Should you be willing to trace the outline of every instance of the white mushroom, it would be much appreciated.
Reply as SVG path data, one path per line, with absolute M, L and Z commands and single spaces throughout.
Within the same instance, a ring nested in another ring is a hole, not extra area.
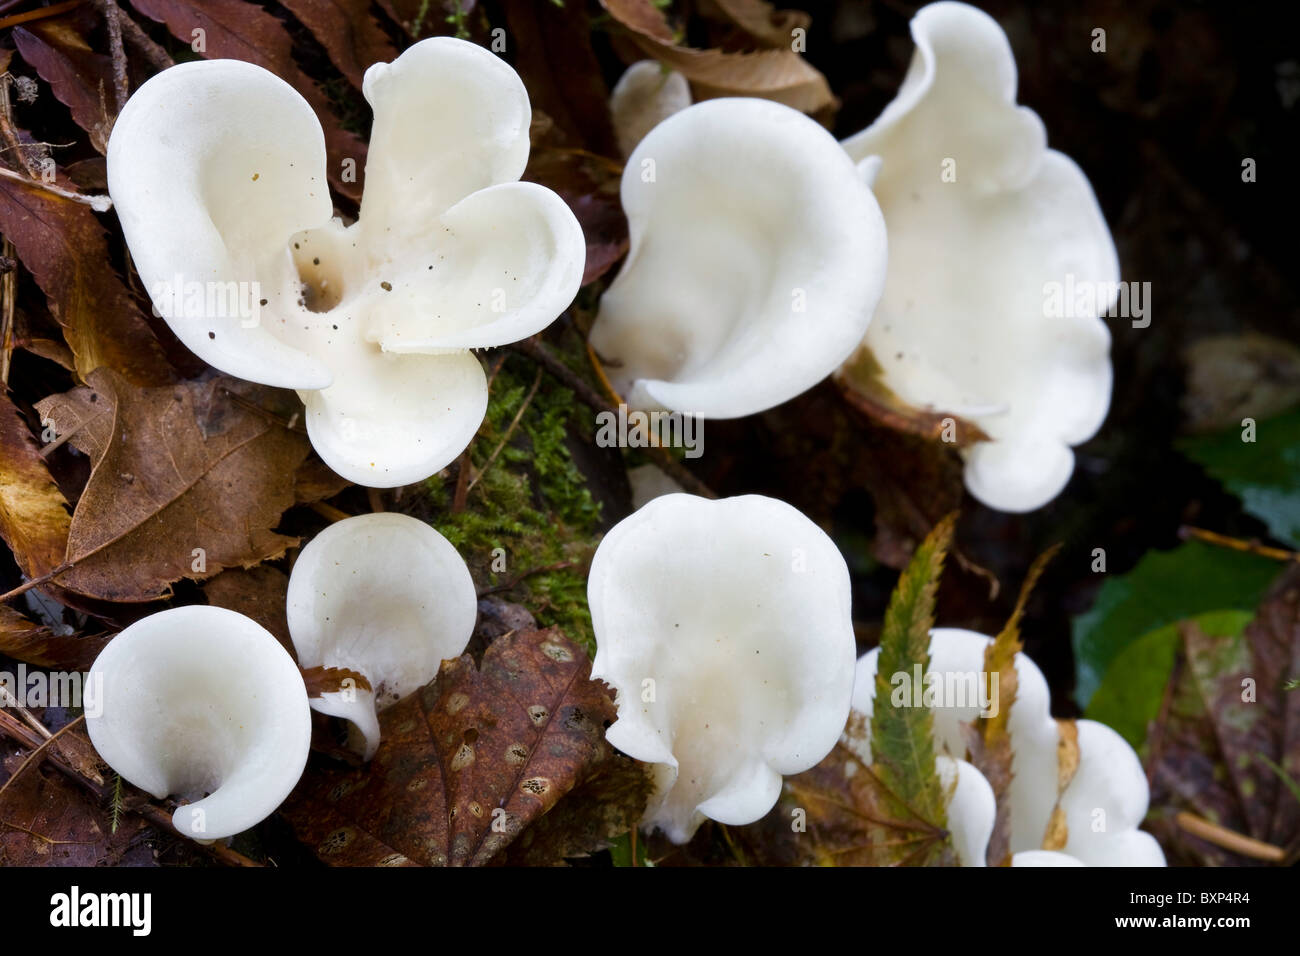
M 375 112 L 360 219 L 348 227 L 332 216 L 323 132 L 311 108 L 292 87 L 258 66 L 234 60 L 191 61 L 163 71 L 138 89 L 116 120 L 107 152 L 109 187 L 136 267 L 158 310 L 184 344 L 215 368 L 250 381 L 297 389 L 307 407 L 306 423 L 313 445 L 328 465 L 348 480 L 372 486 L 397 486 L 426 478 L 457 457 L 476 432 L 487 406 L 487 380 L 471 348 L 500 346 L 541 331 L 568 305 L 579 287 L 586 253 L 582 230 L 566 205 L 548 188 L 517 181 L 528 161 L 530 108 L 524 85 L 510 67 L 487 50 L 457 39 L 438 37 L 418 42 L 391 63 L 367 69 L 363 91 Z
M 1122 737 L 1104 725 L 1088 720 L 1077 720 L 1079 764 L 1060 799 L 1069 833 L 1060 853 L 1083 865 L 1164 866 L 1164 855 L 1154 838 L 1138 829 L 1147 811 L 1149 786 L 1137 756 Z M 931 631 L 929 675 L 938 701 L 932 709 L 940 775 L 946 782 L 953 773 L 942 765 L 947 758 L 959 765 L 958 785 L 948 805 L 949 827 L 962 864 L 982 867 L 995 813 L 992 791 L 986 781 L 983 788 L 964 778 L 983 775 L 963 758 L 967 752 L 962 726 L 976 720 L 985 704 L 989 713 L 1007 704 L 992 694 L 980 701 L 985 678 L 984 653 L 992 638 L 962 629 L 937 628 Z M 1039 853 L 1058 797 L 1058 726 L 1050 715 L 1050 693 L 1042 672 L 1021 652 L 1015 658 L 1017 687 L 1007 724 L 1013 752 L 1013 774 L 1008 793 L 1010 844 L 1014 865 L 1074 865 Z M 874 705 L 878 648 L 858 659 L 852 708 L 870 718 Z M 862 759 L 870 761 L 870 734 L 854 745 Z M 896 693 L 909 684 L 890 675 Z M 893 704 L 908 702 L 906 694 Z
M 781 104 L 748 98 L 719 98 L 694 105 L 662 121 L 641 142 L 626 164 L 620 191 L 630 230 L 629 252 L 618 276 L 603 296 L 589 341 L 607 361 L 614 385 L 632 407 L 728 419 L 760 412 L 800 394 L 830 374 L 860 343 L 884 284 L 885 236 L 879 208 L 841 147 L 813 120 Z
M 610 107 L 617 140 L 620 150 L 625 157 L 631 154 L 647 133 L 665 119 L 691 105 L 691 91 L 686 78 L 678 71 L 667 69 L 655 60 L 643 60 L 628 67 L 611 92 Z
M 309 701 L 313 710 L 352 721 L 352 744 L 368 761 L 380 746 L 379 712 L 435 678 L 443 660 L 460 656 L 471 637 L 477 616 L 477 595 L 469 570 L 457 551 L 440 533 L 420 520 L 397 513 L 376 513 L 347 518 L 328 527 L 303 548 L 293 567 L 287 593 L 288 626 L 301 666 L 346 669 L 362 675 L 370 685 L 370 691 L 356 681 Z
M 170 794 L 192 801 L 175 810 L 172 821 L 179 832 L 208 843 L 250 828 L 273 812 L 295 786 L 305 767 L 311 738 L 310 712 L 303 680 L 290 655 L 270 633 L 242 614 L 212 606 L 190 606 L 157 612 L 122 630 L 102 651 L 91 668 L 91 679 L 101 690 L 100 706 L 86 716 L 87 731 L 98 754 L 123 778 L 160 799 Z
M 812 767 L 834 747 L 848 716 L 854 653 L 849 574 L 844 560 L 827 535 L 790 505 L 761 495 L 711 500 L 680 493 L 654 499 L 613 528 L 598 547 L 589 573 L 588 596 L 598 649 L 591 674 L 615 687 L 618 718 L 606 731 L 609 742 L 634 758 L 655 765 L 656 791 L 646 812 L 645 825 L 660 827 L 674 842 L 687 842 L 705 817 L 735 826 L 758 820 L 776 803 L 783 777 Z
M 1113 241 L 1086 176 L 1070 158 L 1046 147 L 1046 133 L 1036 113 L 1016 104 L 1016 67 L 1008 40 L 994 19 L 965 3 L 940 2 L 922 8 L 910 24 L 917 52 L 897 97 L 871 126 L 842 144 L 872 183 L 889 229 L 889 267 L 883 297 L 863 343 L 865 351 L 846 364 L 842 374 L 852 384 L 883 387 L 910 406 L 954 413 L 971 420 L 993 439 L 966 450 L 966 485 L 976 498 L 999 511 L 1022 512 L 1044 505 L 1063 489 L 1074 469 L 1073 447 L 1093 436 L 1105 417 L 1111 393 L 1110 334 L 1100 316 L 1113 302 L 1120 271 Z

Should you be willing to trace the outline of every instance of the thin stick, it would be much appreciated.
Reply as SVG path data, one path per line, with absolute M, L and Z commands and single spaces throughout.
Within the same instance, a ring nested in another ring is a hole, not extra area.
M 336 522 L 348 519 L 352 516 L 338 508 L 323 502 L 313 502 L 308 506 L 314 511 L 332 522 Z
M 38 179 L 33 179 L 14 172 L 0 166 L 0 177 L 38 189 L 63 199 L 87 205 L 97 212 L 105 212 L 112 208 L 112 199 L 107 195 L 84 195 Z
M 104 18 L 107 31 L 113 72 L 115 104 L 117 114 L 123 109 L 129 96 L 129 83 L 127 75 L 127 63 L 124 48 L 121 21 L 125 17 L 114 0 L 95 0 Z
M 159 70 L 163 70 L 175 65 L 173 60 L 161 46 L 151 39 L 137 23 L 129 16 L 124 13 L 119 17 L 119 22 L 125 41 L 137 49 Z
M 537 392 L 542 379 L 543 369 L 539 367 L 533 383 L 502 438 L 490 455 L 484 466 L 470 481 L 466 491 L 466 497 L 478 482 L 491 467 L 500 453 L 508 443 Z
M 0 19 L 0 29 L 6 28 L 32 21 L 57 16 L 80 5 L 83 0 L 68 0 L 51 6 L 13 15 Z
M 39 758 L 54 741 L 70 728 L 74 727 L 84 722 L 84 714 L 65 725 L 58 731 L 50 735 L 36 747 L 32 750 L 19 766 L 0 787 L 0 796 L 2 796 L 12 783 L 34 762 L 39 762 Z
M 1282 562 L 1300 562 L 1300 553 L 1261 544 L 1257 539 L 1247 540 L 1232 537 L 1192 526 L 1181 526 L 1178 534 L 1184 539 L 1192 538 L 1217 546 L 1242 552 L 1251 553 Z
M 88 777 L 74 767 L 56 750 L 43 752 L 43 758 L 65 776 L 102 802 L 107 795 L 107 788 Z M 21 745 L 30 748 L 41 748 L 42 744 L 40 737 L 17 721 L 6 712 L 0 708 L 0 731 Z M 152 803 L 146 803 L 140 806 L 123 808 L 138 815 L 159 829 L 171 832 L 182 838 L 189 838 L 175 828 L 168 811 Z M 259 863 L 219 843 L 197 844 L 220 862 L 230 866 L 243 867 L 261 867 Z
M 1285 862 L 1286 854 L 1284 850 L 1271 844 L 1251 838 L 1221 826 L 1187 811 L 1179 811 L 1174 820 L 1180 828 L 1189 833 L 1215 845 L 1247 857 L 1267 862 L 1280 863 Z

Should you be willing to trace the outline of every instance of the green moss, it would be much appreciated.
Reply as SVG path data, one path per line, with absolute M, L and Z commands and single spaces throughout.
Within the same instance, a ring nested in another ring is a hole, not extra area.
M 565 444 L 571 430 L 590 426 L 572 392 L 546 376 L 508 441 L 488 468 L 488 461 L 502 441 L 530 391 L 536 372 L 532 362 L 511 358 L 494 379 L 485 420 L 469 452 L 479 479 L 460 513 L 451 513 L 456 477 L 429 479 L 428 493 L 435 510 L 434 523 L 465 557 L 480 588 L 519 582 L 502 595 L 527 607 L 542 626 L 555 626 L 594 653 L 594 641 L 586 598 L 586 571 L 598 537 L 600 511 Z

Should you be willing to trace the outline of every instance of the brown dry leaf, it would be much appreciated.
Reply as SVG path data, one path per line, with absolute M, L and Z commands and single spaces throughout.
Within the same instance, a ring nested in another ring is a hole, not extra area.
M 789 48 L 770 49 L 752 53 L 730 53 L 717 50 L 699 50 L 677 45 L 673 31 L 659 9 L 649 0 L 601 0 L 602 6 L 621 24 L 628 29 L 635 44 L 648 56 L 682 73 L 691 83 L 696 100 L 724 96 L 751 96 L 770 99 L 806 113 L 816 113 L 836 106 L 837 102 L 824 76 Z
M 31 766 L 0 797 L 0 866 L 98 866 L 119 864 L 149 828 L 141 818 L 128 814 L 120 820 L 116 833 L 112 832 L 111 815 L 92 796 L 51 769 Z M 5 759 L 5 779 L 24 761 L 24 753 Z M 153 863 L 152 852 L 146 848 L 144 854 L 132 854 L 130 863 Z
M 133 0 L 132 6 L 142 14 L 165 25 L 173 35 L 186 44 L 194 43 L 196 30 L 201 30 L 205 48 L 201 55 L 211 59 L 225 58 L 243 60 L 264 67 L 290 84 L 308 101 L 322 123 L 327 147 L 327 175 L 332 186 L 341 194 L 353 200 L 361 199 L 367 144 L 343 128 L 328 99 L 315 82 L 302 71 L 292 56 L 292 39 L 281 21 L 261 7 L 241 0 Z M 355 161 L 356 183 L 343 180 L 345 158 Z
M 616 755 L 604 739 L 604 727 L 615 718 L 615 710 L 602 685 L 589 680 L 590 664 L 581 650 L 555 629 L 511 632 L 490 644 L 478 669 L 469 655 L 445 663 L 435 681 L 380 714 L 382 742 L 372 763 L 352 771 L 337 765 L 311 767 L 282 810 L 301 840 L 325 862 L 334 865 L 482 865 L 494 860 L 524 829 L 549 812 L 567 794 L 609 768 Z
M 587 252 L 582 285 L 586 285 L 605 273 L 626 254 L 629 242 L 627 221 L 620 202 L 621 165 L 597 155 L 579 150 L 546 148 L 532 151 L 523 178 L 546 186 L 556 192 L 568 205 L 581 225 L 586 240 Z
M 295 476 L 295 503 L 300 504 L 312 504 L 329 499 L 352 485 L 352 483 L 338 475 L 318 458 L 311 456 L 302 463 Z
M 56 577 L 58 585 L 86 596 L 117 602 L 147 601 L 169 596 L 171 584 L 182 577 L 200 581 L 228 567 L 248 567 L 279 556 L 297 540 L 273 532 L 282 512 L 293 504 L 294 472 L 309 450 L 305 438 L 230 400 L 229 391 L 253 387 L 220 377 L 161 388 L 139 389 L 107 369 L 91 374 L 88 385 L 38 403 L 42 416 L 95 462 L 72 519 L 65 562 L 70 568 Z
M 392 61 L 397 55 L 397 50 L 371 13 L 369 0 L 281 0 L 281 4 L 301 22 L 317 39 L 325 49 L 333 63 L 359 91 L 365 70 L 374 63 Z
M 66 500 L 51 476 L 22 415 L 5 394 L 0 393 L 0 536 L 9 547 L 23 573 L 29 577 L 39 577 L 59 566 L 64 559 L 71 521 Z
M 276 638 L 296 660 L 296 653 L 289 633 L 286 609 L 288 576 L 275 567 L 259 566 L 247 569 L 235 568 L 223 571 L 204 583 L 202 589 L 209 604 L 238 612 L 258 623 Z
M 1164 716 L 1153 731 L 1147 767 L 1152 786 L 1151 826 L 1172 862 L 1205 865 L 1259 865 L 1261 857 L 1241 854 L 1198 837 L 1177 825 L 1177 814 L 1183 810 L 1232 832 L 1282 850 L 1286 864 L 1300 859 L 1300 801 L 1291 788 L 1300 786 L 1300 690 L 1285 690 L 1287 682 L 1300 676 L 1300 567 L 1292 565 L 1277 581 L 1240 637 L 1216 637 L 1205 634 L 1191 621 L 1181 624 L 1182 659 L 1170 679 Z
M 1060 800 L 1078 770 L 1079 756 L 1077 726 L 1074 720 L 1057 719 L 1058 734 L 1057 755 L 1058 779 L 1057 784 L 1057 802 L 1053 809 L 1046 827 L 1041 846 L 1043 850 L 1063 851 L 1068 841 L 1069 834 L 1067 818 L 1064 810 L 1060 805 Z
M 75 357 L 77 373 L 84 379 L 97 368 L 109 367 L 138 385 L 158 385 L 172 380 L 174 376 L 148 320 L 113 267 L 105 230 L 88 206 L 9 179 L 0 179 L 0 232 L 13 243 L 19 259 L 41 287 Z M 59 185 L 72 189 L 72 183 L 63 180 Z
M 112 63 L 110 57 L 93 51 L 73 23 L 66 17 L 38 21 L 13 29 L 12 36 L 19 53 L 50 86 L 56 98 L 70 109 L 74 122 L 89 134 L 91 145 L 104 155 L 115 114 Z
M 56 635 L 47 627 L 32 621 L 7 605 L 0 605 L 0 654 L 37 666 L 63 670 L 86 671 L 110 639 L 111 635 L 82 638 L 74 635 Z
M 974 423 L 953 414 L 939 410 L 925 410 L 908 405 L 884 385 L 881 375 L 882 369 L 874 354 L 865 347 L 859 349 L 834 377 L 834 381 L 847 401 L 865 415 L 894 429 L 914 434 L 960 448 L 968 447 L 975 442 L 988 440 L 989 436 Z
M 592 29 L 585 4 L 505 0 L 504 11 L 514 57 L 513 64 L 528 90 L 535 115 L 544 113 L 565 146 L 587 149 L 602 155 L 613 156 L 618 154 L 609 103 L 609 90 L 603 79 L 603 70 L 592 48 Z
M 1010 838 L 1011 834 L 1009 794 L 1013 776 L 1013 754 L 1008 721 L 1016 700 L 1018 677 L 1015 666 L 1016 655 L 1024 649 L 1020 634 L 1020 625 L 1028 599 L 1044 569 L 1059 549 L 1058 544 L 1037 557 L 1029 569 L 1009 619 L 984 652 L 985 700 L 998 700 L 997 714 L 989 718 L 977 718 L 964 728 L 970 762 L 983 774 L 992 787 L 996 806 L 995 824 L 986 851 L 986 861 L 989 866 L 1009 866 L 1011 862 Z M 992 674 L 999 675 L 995 691 L 989 684 Z
M 738 27 L 763 46 L 775 48 L 792 48 L 795 28 L 807 31 L 811 22 L 809 14 L 800 10 L 779 10 L 764 0 L 707 0 L 702 11 L 707 16 L 714 12 L 722 19 Z

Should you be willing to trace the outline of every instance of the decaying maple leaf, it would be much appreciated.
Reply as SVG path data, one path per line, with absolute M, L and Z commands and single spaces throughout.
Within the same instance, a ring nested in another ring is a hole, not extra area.
M 616 713 L 603 685 L 589 680 L 590 664 L 583 651 L 555 629 L 510 632 L 490 644 L 478 669 L 469 654 L 445 663 L 435 681 L 381 713 L 382 744 L 372 762 L 355 770 L 336 765 L 312 766 L 282 809 L 299 838 L 325 862 L 334 865 L 482 865 L 494 861 L 525 829 L 582 789 L 598 801 L 613 832 L 594 834 L 605 840 L 635 823 L 644 808 L 646 790 L 627 784 L 626 763 L 604 740 L 604 729 Z M 575 842 L 550 832 L 543 839 L 567 852 L 576 851 Z M 588 817 L 593 805 L 584 803 Z
M 102 368 L 89 376 L 87 385 L 37 403 L 43 419 L 95 462 L 72 517 L 62 571 L 53 576 L 59 586 L 89 597 L 118 602 L 143 602 L 168 596 L 171 584 L 184 577 L 200 581 L 228 567 L 248 567 L 279 556 L 297 540 L 273 532 L 283 511 L 294 503 L 294 472 L 309 451 L 306 439 L 267 416 L 257 414 L 247 403 L 231 401 L 231 392 L 256 394 L 255 387 L 222 377 L 158 388 L 136 388 L 112 371 Z
M 1300 855 L 1300 694 L 1286 688 L 1287 682 L 1300 674 L 1300 567 L 1292 566 L 1278 579 L 1241 636 L 1208 636 L 1190 621 L 1180 626 L 1181 656 L 1166 690 L 1165 715 L 1154 730 L 1147 764 L 1153 793 L 1150 826 L 1173 862 L 1207 865 L 1257 865 L 1261 863 L 1294 863 Z M 1186 812 L 1222 831 L 1208 839 L 1179 819 Z

